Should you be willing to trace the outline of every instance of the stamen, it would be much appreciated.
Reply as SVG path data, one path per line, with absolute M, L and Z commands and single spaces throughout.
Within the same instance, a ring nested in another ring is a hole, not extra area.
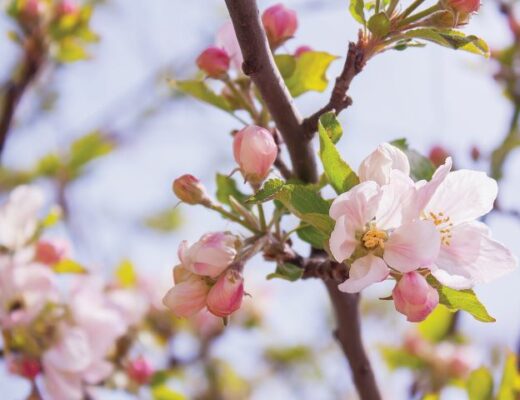
M 448 246 L 451 244 L 451 229 L 453 225 L 449 216 L 445 216 L 444 212 L 435 213 L 430 211 L 425 217 L 433 222 L 439 229 L 441 236 L 441 244 Z
M 379 230 L 374 227 L 370 227 L 368 231 L 363 235 L 361 240 L 365 248 L 369 249 L 373 249 L 377 247 L 384 249 L 384 242 L 388 239 L 388 235 L 383 231 Z

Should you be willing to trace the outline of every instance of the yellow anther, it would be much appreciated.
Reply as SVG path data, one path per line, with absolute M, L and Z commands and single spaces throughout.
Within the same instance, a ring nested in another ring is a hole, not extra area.
M 384 249 L 384 243 L 388 238 L 386 232 L 379 230 L 372 226 L 369 230 L 364 233 L 361 240 L 365 248 L 369 249 L 373 249 L 377 247 Z

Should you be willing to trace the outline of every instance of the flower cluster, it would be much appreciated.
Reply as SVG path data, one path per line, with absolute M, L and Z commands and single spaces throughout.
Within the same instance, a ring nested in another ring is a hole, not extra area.
M 435 172 L 431 180 L 414 182 L 410 177 L 410 165 L 407 157 L 399 148 L 386 143 L 381 145 L 361 163 L 359 170 L 360 183 L 335 199 L 330 209 L 330 215 L 335 221 L 335 227 L 330 239 L 330 250 L 337 262 L 346 262 L 350 265 L 349 278 L 338 287 L 344 292 L 358 292 L 370 285 L 391 277 L 397 281 L 393 294 L 396 309 L 407 316 L 410 321 L 422 321 L 438 303 L 438 295 L 425 279 L 429 274 L 446 286 L 456 289 L 470 288 L 477 283 L 485 283 L 502 276 L 516 267 L 516 259 L 507 248 L 490 237 L 489 229 L 478 219 L 490 211 L 497 195 L 497 183 L 484 173 L 470 170 L 451 171 L 452 162 L 450 157 Z

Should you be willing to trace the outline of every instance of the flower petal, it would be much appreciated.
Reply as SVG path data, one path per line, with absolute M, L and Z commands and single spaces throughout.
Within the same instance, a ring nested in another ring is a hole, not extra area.
M 390 179 L 388 184 L 382 187 L 382 195 L 376 215 L 377 227 L 381 229 L 388 229 L 395 228 L 408 221 L 418 216 L 418 211 L 417 215 L 409 216 L 410 205 L 414 198 L 415 190 L 414 183 L 409 176 L 398 170 L 393 170 L 390 174 Z
M 350 257 L 354 251 L 358 242 L 355 237 L 355 229 L 347 220 L 345 216 L 341 216 L 337 221 L 334 229 L 331 235 L 329 242 L 331 253 L 338 262 L 342 262 Z
M 384 261 L 380 258 L 371 254 L 369 254 L 361 258 L 360 258 L 353 263 L 349 271 L 349 278 L 338 286 L 339 290 L 348 293 L 355 293 L 359 292 L 370 285 L 385 280 L 388 276 L 390 272 Z
M 359 168 L 359 177 L 362 182 L 369 181 L 374 181 L 383 186 L 389 182 L 390 176 L 392 170 L 399 170 L 408 176 L 410 172 L 410 166 L 407 156 L 398 148 L 388 143 L 381 143 L 375 151 L 371 153 L 368 157 L 363 160 Z
M 431 199 L 439 187 L 444 181 L 448 175 L 451 170 L 452 166 L 452 161 L 451 157 L 447 157 L 443 165 L 439 166 L 433 175 L 431 181 L 420 181 L 416 183 L 416 194 L 414 200 L 416 209 L 419 213 L 424 209 Z
M 382 194 L 378 184 L 372 181 L 367 181 L 356 186 L 347 192 L 342 194 L 335 199 L 330 208 L 329 215 L 336 220 L 342 216 L 346 216 L 350 223 L 357 228 L 362 227 L 375 216 L 380 198 Z
M 384 259 L 391 267 L 401 272 L 410 272 L 421 267 L 429 266 L 434 262 L 438 255 L 440 246 L 440 235 L 435 226 L 431 221 L 418 220 L 403 225 L 394 231 L 385 244 Z

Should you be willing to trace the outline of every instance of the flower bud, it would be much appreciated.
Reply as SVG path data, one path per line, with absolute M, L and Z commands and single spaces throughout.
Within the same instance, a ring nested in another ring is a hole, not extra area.
M 450 156 L 449 152 L 443 147 L 439 145 L 436 145 L 431 148 L 429 153 L 429 157 L 430 161 L 434 164 L 435 167 L 438 167 L 444 164 L 446 159 Z
M 50 266 L 54 265 L 66 258 L 69 253 L 69 248 L 67 243 L 63 241 L 53 240 L 54 241 L 45 240 L 41 240 L 37 242 L 35 252 L 35 261 Z
M 206 298 L 209 290 L 209 288 L 203 278 L 196 276 L 192 276 L 191 278 L 178 284 L 175 284 L 166 294 L 163 299 L 163 304 L 173 312 L 177 317 L 190 317 L 205 307 Z
M 235 160 L 239 165 L 241 171 L 245 179 L 253 185 L 257 185 L 264 181 L 270 171 L 278 153 L 278 148 L 271 133 L 265 129 L 254 125 L 250 125 L 237 133 L 234 138 L 233 147 L 233 151 Z
M 303 46 L 300 46 L 295 50 L 294 55 L 296 57 L 298 57 L 307 52 L 313 51 L 311 47 L 306 45 L 301 45 Z
M 174 180 L 172 187 L 173 191 L 178 198 L 182 201 L 188 204 L 194 205 L 199 204 L 208 205 L 212 202 L 209 197 L 205 188 L 197 178 L 190 174 L 186 174 Z
M 262 15 L 262 22 L 270 44 L 272 48 L 276 48 L 295 34 L 298 24 L 296 12 L 287 8 L 282 4 L 277 4 L 266 9 Z
M 39 360 L 32 358 L 21 356 L 22 357 L 10 358 L 8 360 L 8 368 L 11 373 L 19 375 L 30 380 L 34 380 L 41 371 L 41 364 Z
M 358 172 L 359 177 L 362 182 L 369 181 L 374 181 L 380 185 L 388 184 L 390 179 L 391 171 L 395 169 L 400 171 L 407 175 L 410 173 L 410 166 L 407 156 L 398 148 L 388 143 L 382 143 L 369 156 L 364 159 L 360 165 Z
M 45 6 L 41 0 L 26 0 L 23 6 L 22 10 L 22 14 L 25 18 L 29 18 L 33 19 L 37 18 L 43 13 Z
M 203 71 L 209 76 L 215 78 L 221 76 L 227 72 L 229 68 L 230 64 L 230 58 L 227 52 L 221 48 L 215 47 L 209 47 L 200 54 L 197 59 L 196 62 L 199 68 Z
M 183 267 L 192 273 L 203 276 L 216 277 L 222 273 L 232 262 L 237 254 L 236 247 L 236 236 L 223 232 L 216 232 L 214 233 L 208 233 L 202 236 L 199 241 L 190 246 L 184 240 L 180 245 L 178 251 L 178 255 Z
M 152 366 L 148 360 L 141 356 L 129 362 L 126 368 L 126 371 L 129 378 L 140 385 L 143 385 L 148 383 L 154 372 L 154 370 Z
M 446 6 L 451 9 L 457 12 L 464 14 L 470 14 L 478 11 L 480 7 L 480 0 L 446 0 Z
M 241 273 L 232 269 L 230 269 L 220 276 L 215 285 L 211 288 L 207 298 L 207 306 L 209 311 L 213 314 L 219 317 L 225 317 L 231 314 L 240 308 L 244 294 L 243 279 Z
M 63 16 L 76 14 L 79 10 L 79 9 L 76 3 L 70 0 L 64 0 L 60 2 L 59 2 L 56 7 L 56 14 L 59 16 Z
M 481 152 L 478 146 L 474 145 L 475 146 L 472 146 L 470 153 L 471 159 L 475 162 L 479 161 L 481 157 Z
M 437 305 L 439 301 L 438 292 L 428 284 L 425 278 L 420 274 L 416 272 L 410 272 L 403 275 L 393 290 L 393 298 L 396 310 L 401 313 L 407 316 L 407 320 L 411 322 L 419 322 L 425 319 L 433 310 Z

